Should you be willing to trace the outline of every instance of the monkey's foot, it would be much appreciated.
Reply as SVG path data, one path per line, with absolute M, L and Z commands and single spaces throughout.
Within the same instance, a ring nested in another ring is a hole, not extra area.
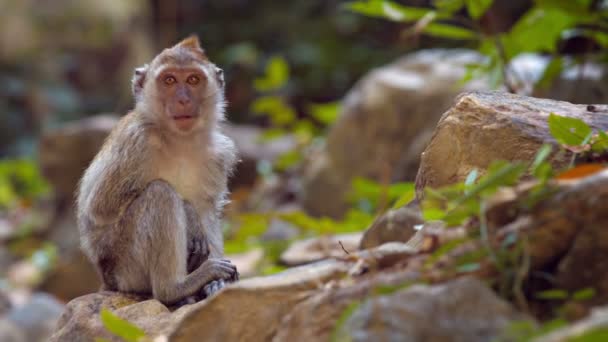
M 198 300 L 196 296 L 189 296 L 180 301 L 175 304 L 176 307 L 180 307 L 182 306 L 196 303 Z
M 209 283 L 203 287 L 204 295 L 208 298 L 218 292 L 223 288 L 226 286 L 225 281 L 221 279 L 219 280 L 215 280 Z

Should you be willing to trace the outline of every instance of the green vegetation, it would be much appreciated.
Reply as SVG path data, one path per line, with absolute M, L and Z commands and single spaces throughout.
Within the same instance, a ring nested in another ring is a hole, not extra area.
M 528 311 L 527 296 L 524 292 L 524 283 L 528 279 L 529 263 L 528 241 L 514 232 L 506 236 L 498 246 L 492 243 L 486 223 L 486 201 L 502 187 L 516 185 L 525 174 L 536 178 L 537 184 L 530 194 L 537 201 L 550 193 L 550 180 L 570 173 L 574 178 L 585 176 L 586 172 L 576 173 L 577 168 L 561 173 L 553 170 L 548 161 L 553 148 L 549 145 L 542 145 L 532 163 L 528 165 L 518 162 L 498 161 L 491 165 L 483 176 L 478 177 L 479 171 L 473 170 L 464 181 L 441 189 L 427 189 L 422 205 L 424 215 L 427 220 L 443 220 L 450 226 L 459 226 L 468 225 L 472 234 L 467 237 L 451 240 L 435 249 L 426 261 L 427 268 L 432 268 L 439 259 L 460 247 L 480 240 L 483 248 L 462 254 L 453 263 L 454 271 L 458 273 L 469 273 L 479 270 L 483 262 L 489 260 L 499 272 L 492 284 L 503 297 L 516 303 L 521 310 Z M 603 137 L 604 132 L 596 132 L 580 119 L 561 116 L 552 113 L 547 121 L 554 139 L 575 155 L 589 151 L 608 153 Z M 553 313 L 554 318 L 537 325 L 529 321 L 515 321 L 497 341 L 529 341 L 567 325 L 567 320 L 563 317 L 563 310 L 558 306 Z M 597 292 L 592 288 L 585 288 L 571 293 L 561 289 L 550 289 L 533 293 L 533 300 L 563 303 L 570 301 L 586 301 L 592 299 Z M 360 304 L 356 301 L 343 312 L 333 332 L 334 340 L 348 340 L 348 336 L 342 330 L 344 323 Z M 576 338 L 572 341 L 599 341 L 606 337 L 604 329 L 597 329 Z M 408 283 L 401 286 L 394 286 L 385 291 L 375 291 L 367 296 L 385 295 L 412 284 Z M 521 203 L 522 208 L 529 208 L 531 202 Z M 606 166 L 599 164 L 600 170 Z M 371 191 L 363 194 L 376 194 Z
M 494 0 L 434 0 L 432 8 L 406 7 L 389 0 L 361 0 L 348 3 L 345 7 L 350 10 L 367 16 L 378 17 L 393 21 L 409 24 L 403 33 L 412 36 L 423 34 L 450 40 L 467 41 L 488 59 L 483 64 L 471 65 L 467 79 L 486 76 L 495 87 L 503 83 L 512 91 L 516 90 L 521 82 L 509 69 L 508 64 L 514 58 L 523 53 L 541 53 L 551 55 L 553 60 L 547 65 L 543 76 L 537 81 L 537 86 L 546 88 L 563 69 L 588 61 L 591 54 L 597 55 L 598 59 L 605 60 L 608 43 L 608 34 L 605 21 L 608 16 L 608 7 L 602 5 L 602 1 L 582 0 L 563 1 L 557 0 L 536 0 L 533 5 L 516 23 L 505 29 L 493 27 L 494 19 L 501 14 L 492 11 Z M 586 46 L 583 51 L 569 52 L 561 48 L 573 39 L 584 39 Z M 573 58 L 572 53 L 578 53 L 585 58 Z
M 139 342 L 143 341 L 147 339 L 145 334 L 143 330 L 129 322 L 119 317 L 110 311 L 106 309 L 102 309 L 100 314 L 101 320 L 105 328 L 113 334 L 121 338 L 127 342 Z M 99 338 L 95 341 L 100 342 L 106 341 L 105 339 Z
M 14 206 L 20 203 L 26 205 L 43 196 L 48 195 L 50 191 L 50 187 L 42 177 L 37 166 L 33 161 L 25 159 L 7 159 L 5 160 L 0 160 L 0 209 L 6 209 Z

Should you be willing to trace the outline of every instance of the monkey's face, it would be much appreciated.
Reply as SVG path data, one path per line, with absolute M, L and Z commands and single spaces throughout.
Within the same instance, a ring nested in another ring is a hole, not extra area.
M 206 104 L 205 102 L 211 94 L 207 94 L 208 82 L 207 76 L 202 69 L 198 68 L 178 67 L 166 67 L 160 72 L 155 79 L 155 86 L 158 90 L 158 97 L 162 110 L 163 120 L 179 131 L 186 132 L 190 131 L 201 121 L 202 111 Z
M 148 115 L 153 115 L 155 121 L 180 134 L 186 134 L 203 128 L 210 125 L 221 118 L 223 114 L 224 100 L 224 84 L 222 71 L 209 61 L 205 56 L 196 39 L 190 37 L 175 46 L 164 51 L 155 58 L 150 65 L 136 70 L 134 80 L 134 91 L 138 108 L 142 110 Z

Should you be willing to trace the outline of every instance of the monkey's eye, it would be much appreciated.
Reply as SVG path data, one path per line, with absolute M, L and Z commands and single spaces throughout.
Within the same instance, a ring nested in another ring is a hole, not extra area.
M 176 83 L 176 78 L 172 76 L 168 76 L 164 78 L 164 83 L 167 85 L 174 85 L 172 84 Z
M 200 82 L 200 78 L 198 76 L 192 75 L 187 78 L 187 83 L 192 84 L 190 85 L 195 85 L 199 83 Z

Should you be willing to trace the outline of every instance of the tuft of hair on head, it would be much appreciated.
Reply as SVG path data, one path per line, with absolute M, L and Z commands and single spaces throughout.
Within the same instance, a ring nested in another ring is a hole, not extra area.
M 202 53 L 202 55 L 206 57 L 205 54 L 204 50 L 201 46 L 200 41 L 197 35 L 195 34 L 191 34 L 191 35 L 181 41 L 174 46 L 174 48 L 183 48 L 196 51 L 200 53 Z

